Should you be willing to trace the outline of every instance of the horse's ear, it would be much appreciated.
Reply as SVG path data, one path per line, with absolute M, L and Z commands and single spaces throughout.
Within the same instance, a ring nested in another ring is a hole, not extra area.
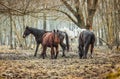
M 27 29 L 30 27 L 26 26 L 26 30 Z
M 52 31 L 55 32 L 55 29 Z
M 59 32 L 58 28 L 57 31 L 58 32 Z

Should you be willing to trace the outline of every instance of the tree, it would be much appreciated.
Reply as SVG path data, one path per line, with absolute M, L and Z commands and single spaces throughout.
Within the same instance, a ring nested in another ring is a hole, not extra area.
M 87 23 L 91 24 L 92 27 L 93 19 L 93 18 L 97 9 L 98 1 L 99 0 L 87 0 L 87 2 L 84 0 L 83 2 L 80 0 L 76 0 L 72 1 L 74 2 L 74 5 L 71 5 L 69 4 L 67 0 L 60 0 L 72 14 L 73 16 L 73 17 L 68 13 L 63 11 L 63 13 L 67 15 L 76 25 L 82 28 L 86 28 L 84 27 L 86 24 Z M 84 15 L 85 12 L 83 12 L 82 8 L 85 4 L 86 3 L 87 3 L 87 7 L 84 8 L 87 8 L 87 13 L 85 14 L 87 14 L 85 18 Z M 73 8 L 72 6 L 73 6 L 75 7 Z

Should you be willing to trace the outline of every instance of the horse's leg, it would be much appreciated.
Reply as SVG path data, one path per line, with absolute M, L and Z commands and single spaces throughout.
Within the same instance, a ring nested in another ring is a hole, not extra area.
M 56 60 L 59 52 L 58 47 L 58 46 L 54 47 L 56 48 L 56 53 L 55 58 Z
M 37 54 L 38 49 L 40 44 L 38 42 L 37 44 L 34 56 L 38 55 Z
M 88 43 L 86 44 L 85 45 L 83 50 L 84 54 L 83 58 L 87 58 L 87 54 L 89 49 L 89 44 Z
M 91 54 L 91 58 L 93 58 L 93 54 L 92 56 L 93 52 L 94 44 L 91 44 L 91 51 L 90 49 Z
M 44 53 L 44 56 L 47 57 L 47 55 L 48 54 Z M 40 56 L 42 57 L 42 52 Z M 41 50 L 43 47 L 42 45 Z M 47 48 L 46 47 L 46 49 L 47 49 Z
M 81 45 L 79 45 L 79 58 L 81 59 L 83 56 L 83 46 Z
M 54 51 L 54 47 L 52 45 L 51 47 L 51 59 L 54 59 L 54 55 L 55 55 Z
M 55 58 L 55 54 L 54 47 L 53 48 L 53 60 Z
M 45 46 L 43 46 L 43 50 L 41 54 L 43 58 L 44 60 L 45 58 L 45 56 L 47 47 Z
M 60 44 L 60 45 L 62 49 L 62 57 L 66 57 L 65 52 L 66 46 L 63 42 L 61 43 Z

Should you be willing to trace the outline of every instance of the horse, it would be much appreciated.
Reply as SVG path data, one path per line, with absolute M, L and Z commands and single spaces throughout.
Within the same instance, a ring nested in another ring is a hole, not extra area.
M 24 33 L 23 34 L 23 38 L 25 38 L 29 35 L 32 34 L 35 38 L 37 44 L 36 49 L 34 55 L 35 57 L 37 54 L 37 53 L 39 46 L 42 42 L 42 36 L 46 33 L 51 32 L 53 31 L 47 31 L 40 29 L 38 29 L 27 26 L 25 29 Z M 68 52 L 69 48 L 69 42 L 68 38 L 69 40 L 68 35 L 66 32 L 60 31 L 59 30 L 60 38 L 60 45 L 63 51 L 62 52 L 62 57 L 64 57 L 66 56 L 65 53 L 66 48 Z M 66 40 L 66 44 L 62 41 L 64 41 L 65 38 Z
M 41 55 L 43 58 L 44 60 L 46 53 L 47 47 L 50 47 L 51 49 L 51 59 L 57 59 L 57 56 L 59 52 L 58 47 L 60 43 L 60 34 L 58 30 L 56 32 L 54 29 L 54 32 L 45 33 L 42 38 L 42 44 L 41 42 L 43 50 L 42 51 Z M 55 46 L 56 51 L 55 53 L 54 48 Z
M 71 30 L 69 28 L 63 27 L 64 28 L 60 28 L 59 30 L 64 31 L 68 34 L 70 43 L 69 42 L 70 46 L 70 51 L 74 50 L 73 49 L 73 47 L 72 47 L 74 43 L 78 42 L 77 41 L 78 33 L 80 30 L 75 29 Z
M 95 37 L 94 33 L 89 30 L 85 30 L 81 32 L 79 36 L 78 42 L 79 44 L 78 48 L 80 60 L 82 58 L 87 58 L 87 54 L 89 49 L 90 44 L 91 45 L 91 49 L 90 50 L 91 54 L 91 58 L 92 58 L 92 54 L 94 46 L 95 41 Z

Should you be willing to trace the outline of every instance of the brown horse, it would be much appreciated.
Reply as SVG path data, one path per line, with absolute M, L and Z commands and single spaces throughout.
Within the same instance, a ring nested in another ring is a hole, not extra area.
M 51 59 L 55 59 L 53 58 L 57 59 L 57 56 L 59 52 L 58 47 L 58 46 L 60 43 L 60 39 L 59 35 L 60 37 L 58 30 L 56 32 L 54 29 L 54 32 L 45 33 L 42 38 L 42 45 L 43 49 L 41 54 L 44 60 L 46 53 L 47 47 L 50 47 L 51 49 Z M 56 49 L 56 53 L 54 50 L 54 46 Z

